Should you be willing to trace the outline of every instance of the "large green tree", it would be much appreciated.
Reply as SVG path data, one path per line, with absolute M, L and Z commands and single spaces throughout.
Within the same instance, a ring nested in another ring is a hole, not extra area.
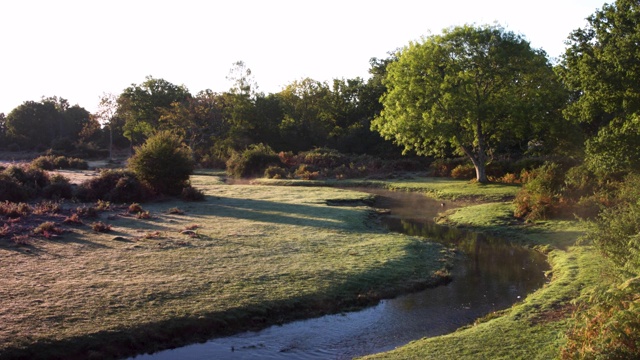
M 488 182 L 484 168 L 490 159 L 491 151 L 507 137 L 524 139 L 543 129 L 563 100 L 554 72 L 544 51 L 533 49 L 524 38 L 497 26 L 462 26 L 448 29 L 441 34 L 428 37 L 419 42 L 413 42 L 399 52 L 397 61 L 391 62 L 387 68 L 388 72 L 384 83 L 388 88 L 381 100 L 384 106 L 380 116 L 373 121 L 372 128 L 385 137 L 404 147 L 405 151 L 414 151 L 420 155 L 442 155 L 445 149 L 452 147 L 458 152 L 468 157 L 475 166 L 477 181 Z
M 606 4 L 587 19 L 588 25 L 583 29 L 577 29 L 571 33 L 566 51 L 559 67 L 559 74 L 572 94 L 572 100 L 564 113 L 569 120 L 581 124 L 589 138 L 586 144 L 586 161 L 592 170 L 603 174 L 636 171 L 640 163 L 640 131 L 638 120 L 640 108 L 640 4 L 637 0 L 619 0 L 612 4 Z
M 163 79 L 156 79 L 151 76 L 147 76 L 145 81 L 141 85 L 133 84 L 124 90 L 118 97 L 118 107 L 117 116 L 125 120 L 124 131 L 124 135 L 130 140 L 132 144 L 139 144 L 158 130 L 159 125 L 158 123 L 163 109 L 169 109 L 174 102 L 182 102 L 187 100 L 191 96 L 187 88 L 183 85 L 179 86 Z
M 55 140 L 63 140 L 71 145 L 80 139 L 80 135 L 84 128 L 90 125 L 93 120 L 88 111 L 77 105 L 70 106 L 66 99 L 55 97 L 44 98 L 39 102 L 27 101 L 14 109 L 8 114 L 5 121 L 6 135 L 9 141 L 19 144 L 22 148 L 48 147 L 52 145 Z

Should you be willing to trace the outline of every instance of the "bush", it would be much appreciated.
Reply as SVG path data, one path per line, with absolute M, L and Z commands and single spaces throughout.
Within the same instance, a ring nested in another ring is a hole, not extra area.
M 192 187 L 193 186 L 188 186 L 182 189 L 181 198 L 184 201 L 204 201 L 205 199 L 205 195 L 202 191 Z
M 265 178 L 274 179 L 280 179 L 287 178 L 289 174 L 287 170 L 280 166 L 277 166 L 273 165 L 275 166 L 270 166 L 265 170 L 264 175 Z
M 241 153 L 234 152 L 226 163 L 227 167 L 227 174 L 236 178 L 245 178 L 262 176 L 267 168 L 271 166 L 280 164 L 280 158 L 268 145 L 260 144 L 252 145 Z
M 84 182 L 79 185 L 75 195 L 80 201 L 87 202 L 91 202 L 101 200 L 123 203 L 128 202 L 142 202 L 149 199 L 152 194 L 149 188 L 139 181 L 132 172 L 123 170 L 106 170 L 101 172 L 99 176 Z
M 168 131 L 162 131 L 151 137 L 141 146 L 137 148 L 135 153 L 129 160 L 128 168 L 141 180 L 147 183 L 158 193 L 169 195 L 179 195 L 193 172 L 195 164 L 192 158 L 192 153 L 191 149 L 184 145 L 180 137 Z
M 88 164 L 85 160 L 77 158 L 72 158 L 63 156 L 47 155 L 43 155 L 33 160 L 30 164 L 31 168 L 39 169 L 43 170 L 68 169 L 73 169 L 84 170 L 88 169 Z
M 49 199 L 71 199 L 73 196 L 73 188 L 68 179 L 61 175 L 53 175 L 50 179 L 50 183 L 42 189 L 42 197 Z
M 474 179 L 476 176 L 476 171 L 474 166 L 470 164 L 463 164 L 465 165 L 460 165 L 456 166 L 453 170 L 451 170 L 450 176 L 455 179 Z
M 20 183 L 10 176 L 4 173 L 0 173 L 0 201 L 6 201 L 15 202 L 24 201 L 28 200 L 29 196 L 28 192 L 26 190 Z
M 528 221 L 541 219 L 547 216 L 553 211 L 553 207 L 557 204 L 562 185 L 564 179 L 561 173 L 560 166 L 555 163 L 548 163 L 533 171 L 531 177 L 523 186 L 521 190 L 517 193 L 515 201 L 516 209 L 513 215 L 519 218 L 523 218 Z
M 465 158 L 457 158 L 453 159 L 438 159 L 432 162 L 429 167 L 432 172 L 432 176 L 443 177 L 447 177 L 451 176 L 451 171 L 455 168 L 460 165 L 464 165 L 468 164 L 469 159 Z

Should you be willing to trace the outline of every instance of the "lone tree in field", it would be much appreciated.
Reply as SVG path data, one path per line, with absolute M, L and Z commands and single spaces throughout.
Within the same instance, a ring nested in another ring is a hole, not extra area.
M 168 131 L 161 131 L 151 137 L 141 146 L 137 148 L 135 153 L 129 160 L 128 167 L 136 174 L 138 178 L 146 182 L 156 191 L 162 194 L 171 195 L 177 195 L 181 193 L 184 187 L 188 185 L 189 176 L 193 173 L 195 164 L 192 158 L 192 151 L 182 141 L 180 137 Z
M 461 155 L 467 156 L 475 166 L 477 182 L 488 182 L 485 170 L 491 150 L 500 142 L 523 140 L 542 129 L 550 116 L 556 114 L 562 100 L 560 88 L 544 51 L 532 49 L 527 41 L 520 36 L 496 26 L 471 27 L 463 26 L 445 30 L 442 35 L 436 35 L 425 38 L 422 43 L 411 43 L 399 52 L 397 60 L 388 65 L 388 72 L 384 82 L 388 89 L 381 99 L 384 108 L 379 117 L 372 122 L 372 129 L 401 146 L 420 155 L 442 156 L 445 150 L 452 147 Z

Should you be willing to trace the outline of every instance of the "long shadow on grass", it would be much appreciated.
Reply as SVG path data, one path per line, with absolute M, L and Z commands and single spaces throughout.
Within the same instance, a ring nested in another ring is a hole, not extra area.
M 0 359 L 76 359 L 99 358 L 121 358 L 147 352 L 152 352 L 204 341 L 213 337 L 224 336 L 248 330 L 258 330 L 273 325 L 300 319 L 357 309 L 376 304 L 382 299 L 413 291 L 417 291 L 444 284 L 450 281 L 448 277 L 431 275 L 435 267 L 426 254 L 440 251 L 441 246 L 417 240 L 405 246 L 407 256 L 389 262 L 382 266 L 354 276 L 341 276 L 330 286 L 317 293 L 304 295 L 292 293 L 290 298 L 272 301 L 257 301 L 246 306 L 219 311 L 142 324 L 126 329 L 103 331 L 79 337 L 57 341 L 44 341 L 30 344 L 26 338 L 24 344 L 10 348 L 6 348 L 0 352 Z
M 341 206 L 329 206 L 325 204 L 310 205 L 300 204 L 294 204 L 261 200 L 229 198 L 210 199 L 206 202 L 198 205 L 196 209 L 192 210 L 188 215 L 193 217 L 214 216 L 250 220 L 260 222 L 334 229 L 354 230 L 360 232 L 368 230 L 365 222 L 367 214 L 364 210 Z M 364 205 L 363 201 L 355 200 L 352 205 Z M 348 201 L 333 200 L 345 205 L 349 203 Z

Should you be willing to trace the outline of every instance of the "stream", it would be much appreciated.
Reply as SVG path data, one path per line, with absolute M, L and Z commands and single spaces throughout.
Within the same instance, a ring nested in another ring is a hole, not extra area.
M 548 268 L 546 258 L 540 253 L 512 244 L 508 240 L 436 225 L 432 220 L 440 212 L 457 205 L 437 201 L 415 193 L 394 192 L 376 189 L 357 189 L 378 195 L 376 207 L 390 209 L 391 215 L 383 217 L 383 222 L 390 230 L 414 236 L 422 236 L 457 249 L 464 255 L 455 263 L 452 272 L 453 281 L 447 285 L 389 299 L 383 300 L 377 305 L 360 311 L 331 315 L 274 326 L 255 332 L 245 332 L 229 337 L 213 339 L 207 342 L 135 357 L 137 359 L 347 359 L 352 357 L 387 351 L 424 337 L 431 337 L 449 333 L 493 311 L 507 308 L 542 286 L 545 281 L 544 273 Z

